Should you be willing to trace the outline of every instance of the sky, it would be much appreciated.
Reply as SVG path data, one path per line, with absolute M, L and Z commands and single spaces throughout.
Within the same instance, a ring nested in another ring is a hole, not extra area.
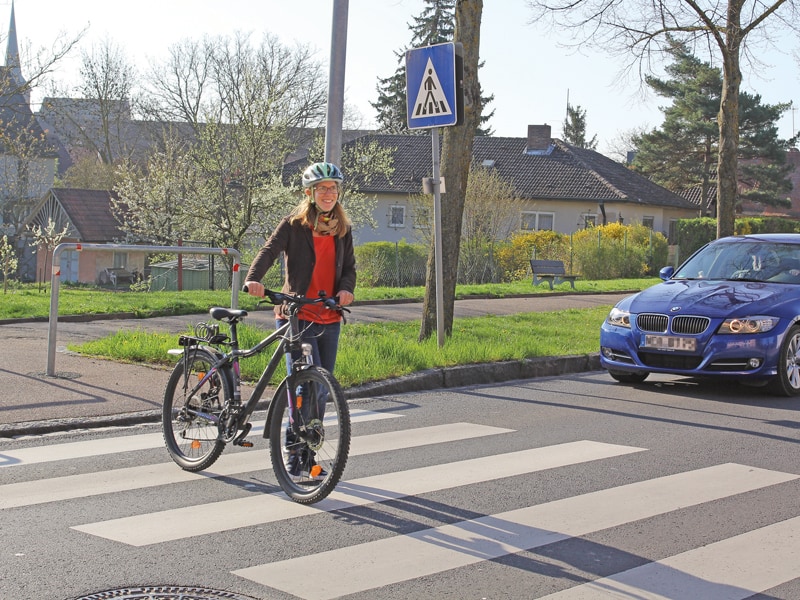
M 553 137 L 561 137 L 567 102 L 586 111 L 588 137 L 597 135 L 599 151 L 612 156 L 622 134 L 640 128 L 652 129 L 662 124 L 664 99 L 643 91 L 639 80 L 619 82 L 621 63 L 601 54 L 579 54 L 559 46 L 560 40 L 568 40 L 567 34 L 532 24 L 525 0 L 483 0 L 480 55 L 485 64 L 478 74 L 485 94 L 494 94 L 494 115 L 489 123 L 496 136 L 526 137 L 528 124 L 551 124 Z M 76 51 L 60 63 L 54 77 L 63 84 L 76 84 L 81 52 L 110 39 L 123 50 L 127 59 L 143 73 L 151 62 L 165 61 L 169 47 L 180 40 L 247 32 L 257 40 L 267 33 L 275 34 L 287 45 L 306 44 L 316 51 L 315 57 L 327 66 L 331 51 L 333 0 L 147 0 L 125 3 L 101 0 L 16 0 L 14 4 L 19 47 L 24 59 L 26 52 L 50 47 L 60 34 L 73 37 L 88 27 Z M 412 41 L 408 25 L 425 7 L 423 0 L 348 0 L 345 88 L 345 104 L 361 113 L 363 128 L 374 127 L 375 110 L 369 104 L 377 99 L 377 80 L 393 75 L 398 65 L 396 54 Z M 757 74 L 745 72 L 743 90 L 760 93 L 763 103 L 794 102 L 800 108 L 800 67 L 792 55 L 796 48 L 786 42 L 784 53 L 771 52 Z M 790 138 L 800 127 L 800 112 L 789 110 L 779 122 L 779 137 Z M 11 0 L 0 0 L 0 43 L 4 44 L 11 11 Z

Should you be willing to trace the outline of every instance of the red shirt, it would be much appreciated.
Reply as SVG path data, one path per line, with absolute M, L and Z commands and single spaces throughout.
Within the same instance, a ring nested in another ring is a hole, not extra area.
M 313 236 L 316 260 L 309 287 L 306 296 L 310 298 L 317 298 L 320 291 L 325 291 L 326 295 L 330 297 L 334 296 L 336 292 L 334 288 L 335 282 L 335 236 Z M 322 324 L 338 322 L 341 318 L 339 313 L 319 305 L 309 305 L 302 308 L 298 315 L 300 319 Z

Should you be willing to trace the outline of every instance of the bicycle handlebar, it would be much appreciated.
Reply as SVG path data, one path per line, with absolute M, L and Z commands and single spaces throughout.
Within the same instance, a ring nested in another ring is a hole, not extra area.
M 337 297 L 330 297 L 321 291 L 318 298 L 310 298 L 302 296 L 275 291 L 264 288 L 264 296 L 274 305 L 279 305 L 284 303 L 288 303 L 297 306 L 321 303 L 328 309 L 333 310 L 350 312 L 348 309 L 339 305 Z M 245 283 L 242 288 L 243 293 L 248 293 L 248 287 Z

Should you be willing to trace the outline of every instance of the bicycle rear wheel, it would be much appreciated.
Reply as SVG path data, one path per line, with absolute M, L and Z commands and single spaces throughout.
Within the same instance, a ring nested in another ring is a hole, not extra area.
M 230 382 L 218 372 L 213 373 L 194 394 L 193 389 L 211 369 L 216 360 L 211 353 L 203 349 L 189 349 L 189 358 L 184 357 L 177 363 L 167 384 L 162 409 L 162 430 L 167 449 L 174 462 L 187 471 L 200 471 L 212 465 L 224 450 L 225 442 L 220 440 L 218 423 L 227 399 L 232 396 Z
M 349 411 L 342 389 L 334 377 L 325 369 L 313 366 L 294 372 L 281 383 L 270 405 L 267 422 L 271 458 L 274 472 L 281 487 L 292 500 L 304 504 L 311 504 L 322 500 L 335 488 L 343 473 L 349 452 L 351 432 Z

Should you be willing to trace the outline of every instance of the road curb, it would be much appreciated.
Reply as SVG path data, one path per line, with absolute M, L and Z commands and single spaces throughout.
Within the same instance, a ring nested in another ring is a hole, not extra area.
M 599 352 L 590 354 L 555 357 L 545 357 L 431 369 L 396 378 L 373 382 L 345 389 L 345 396 L 348 400 L 407 393 L 490 384 L 600 370 Z M 160 422 L 161 416 L 160 409 L 114 415 L 33 421 L 0 425 L 0 438 L 6 438 L 45 434 L 83 429 L 95 429 L 107 427 L 118 427 Z M 266 408 L 266 402 L 260 402 L 258 409 Z

